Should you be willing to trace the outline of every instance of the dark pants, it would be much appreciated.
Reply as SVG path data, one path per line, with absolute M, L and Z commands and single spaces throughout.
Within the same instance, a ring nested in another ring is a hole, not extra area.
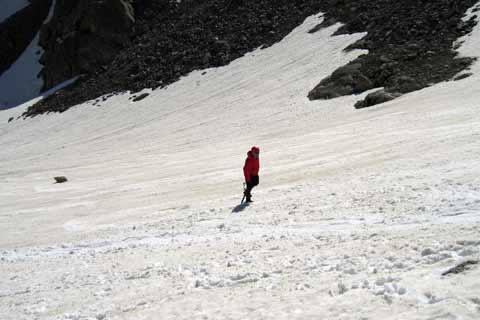
M 251 195 L 251 190 L 256 186 L 259 184 L 259 176 L 252 176 L 251 175 L 250 180 L 247 184 L 246 193 L 247 197 L 250 197 Z

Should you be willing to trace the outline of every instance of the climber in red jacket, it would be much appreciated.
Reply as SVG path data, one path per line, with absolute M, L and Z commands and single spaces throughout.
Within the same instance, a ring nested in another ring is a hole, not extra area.
M 259 169 L 259 152 L 260 152 L 259 148 L 254 146 L 247 154 L 248 156 L 245 162 L 243 169 L 247 187 L 244 192 L 246 198 L 246 202 L 252 202 L 251 197 L 251 190 L 259 184 L 259 175 L 258 177 Z

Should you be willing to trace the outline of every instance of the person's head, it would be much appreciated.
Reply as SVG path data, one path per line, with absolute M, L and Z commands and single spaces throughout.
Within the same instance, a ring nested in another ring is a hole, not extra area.
M 254 156 L 254 157 L 258 158 L 259 157 L 260 149 L 258 147 L 254 146 L 251 149 L 251 151 Z

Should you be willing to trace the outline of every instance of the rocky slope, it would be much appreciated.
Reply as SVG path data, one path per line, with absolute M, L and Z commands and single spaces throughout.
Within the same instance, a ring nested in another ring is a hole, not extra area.
M 307 17 L 318 12 L 319 8 L 317 1 L 283 0 L 274 1 L 266 0 L 247 0 L 243 1 L 227 0 L 198 1 L 194 0 L 180 1 L 159 0 L 161 1 L 134 1 L 136 23 L 132 42 L 129 47 L 119 53 L 111 64 L 83 77 L 73 86 L 30 108 L 26 114 L 30 116 L 50 111 L 63 111 L 76 104 L 110 93 L 128 90 L 137 91 L 147 88 L 155 88 L 167 85 L 177 80 L 182 76 L 194 70 L 224 65 L 254 49 L 263 46 L 268 46 L 280 40 Z
M 346 33 L 369 32 L 365 37 L 348 49 L 367 49 L 370 53 L 360 57 L 348 65 L 337 70 L 329 77 L 325 79 L 309 93 L 309 99 L 329 99 L 344 95 L 355 94 L 374 88 L 385 87 L 385 91 L 374 92 L 363 101 L 356 104 L 357 109 L 392 99 L 406 93 L 452 78 L 471 64 L 472 58 L 459 58 L 454 50 L 455 41 L 460 37 L 471 32 L 476 23 L 475 16 L 466 22 L 461 20 L 467 10 L 479 1 L 469 0 L 464 1 L 446 0 L 427 1 L 415 0 L 402 1 L 396 0 L 356 1 L 330 0 L 323 2 L 322 7 L 328 14 L 324 24 L 319 26 L 313 32 L 335 21 L 340 21 L 346 24 L 336 32 L 337 35 Z
M 52 111 L 61 112 L 76 104 L 108 94 L 129 90 L 136 92 L 146 88 L 156 88 L 166 86 L 193 70 L 224 65 L 258 47 L 270 45 L 280 40 L 308 16 L 321 11 L 326 13 L 325 22 L 310 32 L 336 22 L 346 24 L 335 33 L 368 32 L 367 36 L 348 49 L 359 48 L 368 49 L 370 53 L 339 69 L 310 92 L 309 99 L 328 99 L 343 95 L 360 93 L 376 87 L 385 87 L 388 92 L 378 93 L 355 106 L 362 107 L 381 102 L 444 80 L 450 79 L 470 65 L 473 58 L 458 58 L 453 48 L 455 40 L 471 31 L 475 23 L 473 19 L 467 22 L 461 20 L 467 9 L 476 4 L 476 0 L 457 1 L 451 0 L 420 1 L 400 0 L 353 1 L 335 0 L 322 1 L 220 0 L 203 1 L 189 0 L 180 2 L 164 0 L 155 2 L 136 0 L 131 3 L 135 11 L 135 22 L 130 33 L 128 18 L 124 34 L 118 46 L 106 45 L 106 50 L 95 50 L 96 45 L 87 45 L 85 57 L 93 54 L 95 63 L 71 63 L 67 66 L 51 67 L 49 61 L 58 61 L 58 57 L 72 48 L 63 42 L 63 47 L 48 48 L 44 60 L 47 65 L 44 74 L 47 80 L 46 88 L 77 72 L 85 74 L 73 85 L 31 107 L 24 115 L 31 116 Z M 95 35 L 96 31 L 88 27 L 90 39 L 101 41 L 102 37 Z M 109 65 L 96 51 L 105 52 L 113 60 Z M 44 37 L 44 43 L 57 43 L 56 37 Z M 59 39 L 68 39 L 68 35 L 62 34 Z M 57 69 L 70 71 L 58 74 Z

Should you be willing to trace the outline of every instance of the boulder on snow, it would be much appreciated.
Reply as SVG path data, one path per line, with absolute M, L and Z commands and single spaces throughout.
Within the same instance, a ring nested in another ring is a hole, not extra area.
M 58 177 L 54 177 L 54 179 L 56 182 L 57 183 L 63 183 L 68 181 L 68 179 L 64 176 L 56 176 Z
M 356 103 L 354 107 L 357 109 L 364 108 L 390 101 L 402 95 L 401 93 L 395 92 L 391 93 L 386 91 L 382 89 L 374 92 L 367 95 L 365 99 Z
M 373 88 L 373 82 L 361 72 L 362 65 L 357 63 L 353 63 L 342 67 L 333 72 L 332 75 L 321 81 L 314 89 L 309 92 L 308 97 L 310 100 L 329 99 L 352 94 L 357 94 Z

